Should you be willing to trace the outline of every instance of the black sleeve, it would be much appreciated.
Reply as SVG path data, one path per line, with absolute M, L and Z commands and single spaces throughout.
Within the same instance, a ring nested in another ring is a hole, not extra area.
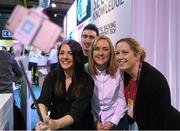
M 13 63 L 12 64 L 12 71 L 14 72 L 15 76 L 20 77 L 22 76 L 22 72 L 17 62 L 13 57 L 12 59 Z
M 154 86 L 155 87 L 151 86 L 157 90 L 153 90 L 153 93 L 150 99 L 151 99 L 150 106 L 151 110 L 152 110 L 150 114 L 149 114 L 151 118 L 150 117 L 151 121 L 150 124 L 149 122 L 151 129 L 167 129 L 168 123 L 169 125 L 168 121 L 170 113 L 171 100 L 170 99 L 170 91 L 168 83 L 166 79 L 163 75 L 159 74 L 158 75 L 153 77 L 155 77 L 153 84 Z
M 46 77 L 43 84 L 40 96 L 37 101 L 39 103 L 41 103 L 45 105 L 49 108 L 52 100 L 53 87 L 54 83 L 53 85 L 54 80 L 53 82 L 54 79 L 53 74 L 49 73 Z
M 168 124 L 167 122 L 170 109 L 171 102 L 170 99 L 170 93 L 169 88 L 167 82 L 164 81 L 164 82 L 158 89 L 153 96 L 152 101 L 153 99 L 153 103 L 152 105 L 154 106 L 153 111 L 155 114 L 152 114 L 153 118 L 152 116 L 152 127 L 155 126 L 154 129 L 166 129 L 166 127 Z M 157 127 L 159 126 L 160 128 L 156 128 L 157 125 Z
M 90 109 L 86 109 L 89 107 L 92 96 L 93 95 L 94 83 L 93 79 L 87 74 L 86 73 L 87 78 L 83 81 L 83 85 L 84 85 L 82 88 L 81 92 L 79 96 L 72 104 L 72 106 L 70 112 L 68 114 L 72 116 L 75 122 L 81 121 L 79 120 L 83 117 L 83 113 L 84 114 L 86 110 L 92 110 Z

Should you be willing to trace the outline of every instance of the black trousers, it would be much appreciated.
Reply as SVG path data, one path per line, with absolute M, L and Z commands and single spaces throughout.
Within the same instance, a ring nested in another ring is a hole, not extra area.
M 36 79 L 37 81 L 35 74 L 36 76 L 37 68 L 37 63 L 29 62 L 28 66 L 28 70 L 31 71 L 33 70 L 32 75 L 34 84 L 35 83 L 37 82 Z
M 14 120 L 14 130 L 26 130 L 26 124 L 21 111 L 20 110 L 15 104 L 14 102 L 13 106 L 13 110 Z

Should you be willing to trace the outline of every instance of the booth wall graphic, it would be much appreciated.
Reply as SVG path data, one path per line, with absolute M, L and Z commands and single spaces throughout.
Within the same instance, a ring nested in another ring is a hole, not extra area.
M 91 0 L 77 0 L 77 7 L 76 11 L 77 15 L 77 25 L 81 24 L 82 22 L 88 19 L 91 15 Z
M 90 6 L 91 4 L 91 0 L 75 0 L 73 4 L 67 13 L 66 18 L 67 27 L 66 30 L 66 34 L 68 39 L 73 39 L 81 43 L 81 34 L 84 27 L 89 23 L 90 23 L 91 18 L 90 13 L 91 15 L 91 10 Z
M 66 18 L 67 16 L 67 31 L 66 29 L 67 33 L 68 34 L 66 34 L 68 39 L 74 39 L 74 34 L 73 33 L 77 26 L 77 20 L 76 22 L 77 17 L 76 8 L 77 10 L 76 0 L 75 1 L 72 5 L 70 9 L 68 10 L 67 14 Z
M 91 18 L 92 22 L 98 26 L 99 30 L 101 35 L 105 35 L 110 37 L 114 45 L 116 41 L 123 37 L 127 37 L 131 35 L 131 30 L 132 30 L 131 26 L 132 10 L 131 5 L 132 7 L 132 1 L 128 0 L 92 0 L 91 3 Z

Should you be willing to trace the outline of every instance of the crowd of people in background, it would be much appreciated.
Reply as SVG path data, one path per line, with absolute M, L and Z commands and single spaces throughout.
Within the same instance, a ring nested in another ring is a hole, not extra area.
M 41 51 L 34 47 L 29 51 L 28 58 L 28 70 L 32 72 L 32 83 L 36 85 L 38 85 L 38 73 L 45 75 L 47 75 L 49 71 L 50 71 L 56 68 L 57 66 L 58 57 L 57 54 L 57 50 L 58 44 L 55 44 L 53 48 L 48 52 L 50 53 L 46 53 L 42 51 Z
M 81 44 L 74 40 L 65 40 L 60 44 L 56 44 L 49 53 L 39 52 L 36 48 L 32 48 L 28 53 L 28 70 L 32 71 L 32 80 L 34 85 L 37 81 L 36 75 L 39 66 L 49 65 L 50 69 L 48 70 L 47 75 L 43 84 L 41 94 L 37 101 L 43 120 L 43 121 L 37 123 L 35 128 L 36 130 L 53 129 L 69 129 L 73 130 L 77 129 L 100 130 L 149 130 L 180 129 L 180 112 L 175 109 L 171 104 L 170 89 L 167 81 L 163 74 L 154 67 L 145 61 L 146 53 L 137 40 L 133 38 L 122 38 L 117 41 L 114 48 L 109 37 L 100 35 L 97 27 L 93 24 L 89 24 L 83 28 L 81 36 Z M 13 48 L 10 48 L 9 53 L 4 51 L 0 51 L 0 65 L 1 63 L 0 70 L 2 73 L 6 67 L 11 75 L 7 78 L 0 72 L 0 79 L 11 79 L 10 83 L 6 89 L 1 86 L 3 84 L 0 80 L 0 92 L 2 90 L 12 92 L 12 73 L 15 62 L 13 59 Z M 2 56 L 7 58 L 6 62 L 2 61 Z M 11 62 L 10 68 L 4 66 L 4 62 L 7 66 Z M 6 50 L 4 47 L 0 50 Z M 8 61 L 10 58 L 12 62 Z M 15 72 L 19 70 L 16 68 Z

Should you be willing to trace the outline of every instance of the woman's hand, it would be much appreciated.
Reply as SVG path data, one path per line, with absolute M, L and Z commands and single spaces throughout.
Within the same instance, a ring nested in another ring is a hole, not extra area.
M 56 120 L 50 119 L 49 116 L 47 116 L 43 118 L 44 120 L 44 122 L 38 122 L 36 125 L 35 129 L 40 131 L 41 130 L 45 130 L 58 129 L 58 122 L 57 124 Z
M 108 121 L 109 122 L 105 122 L 103 125 L 104 129 L 103 127 L 104 130 L 108 130 L 112 129 L 113 125 L 112 123 Z
M 97 123 L 96 121 L 96 129 L 99 130 L 103 130 L 104 128 L 102 123 L 98 121 Z
M 35 130 L 38 131 L 44 130 L 48 130 L 48 126 L 46 125 L 42 122 L 38 122 L 36 125 Z
M 100 123 L 102 122 L 97 122 L 96 125 L 97 130 L 101 130 L 99 131 L 106 130 L 111 130 L 113 128 L 113 124 L 112 123 L 108 121 L 109 122 Z

